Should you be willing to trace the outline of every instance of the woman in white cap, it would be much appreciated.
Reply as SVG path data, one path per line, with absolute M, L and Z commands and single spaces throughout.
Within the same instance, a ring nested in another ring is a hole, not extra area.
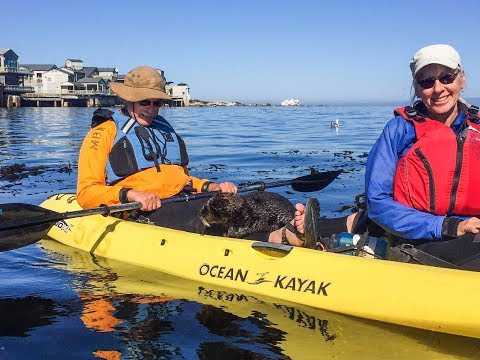
M 158 115 L 159 109 L 171 98 L 166 94 L 164 79 L 158 70 L 147 66 L 141 66 L 132 70 L 126 75 L 124 83 L 113 82 L 109 85 L 112 91 L 125 101 L 125 106 L 118 112 L 114 113 L 105 109 L 95 111 L 92 123 L 92 128 L 85 138 L 80 151 L 78 169 L 77 200 L 83 208 L 92 208 L 105 204 L 109 205 L 136 201 L 142 204 L 141 210 L 148 212 L 161 208 L 161 198 L 168 198 L 186 190 L 198 192 L 219 190 L 223 192 L 237 192 L 237 187 L 231 182 L 215 183 L 189 175 L 187 167 L 188 156 L 184 142 L 169 123 L 162 117 Z M 192 204 L 179 203 L 168 206 L 168 212 L 173 213 L 172 209 L 178 206 L 185 215 L 196 213 L 197 209 L 191 209 Z M 161 215 L 162 221 L 169 221 L 166 216 Z M 178 224 L 186 222 L 180 217 Z M 172 218 L 179 218 L 177 213 Z
M 474 240 L 480 228 L 480 131 L 478 107 L 471 106 L 459 97 L 465 86 L 465 74 L 458 52 L 450 45 L 438 44 L 422 48 L 414 56 L 410 63 L 415 94 L 412 106 L 396 109 L 394 118 L 388 122 L 368 157 L 366 171 L 366 185 L 367 213 L 361 216 L 354 231 L 358 232 L 378 226 L 389 234 L 393 234 L 398 243 L 404 244 L 393 251 L 401 258 L 422 258 L 424 262 L 433 265 L 447 265 L 442 260 L 471 269 L 480 270 L 480 235 Z M 320 220 L 318 202 L 314 199 L 309 199 L 306 210 L 303 205 L 298 205 L 295 223 L 297 230 L 304 234 L 305 245 L 314 244 L 320 236 L 324 236 L 325 219 Z M 345 222 L 341 224 L 337 227 L 337 232 L 349 230 Z
M 472 242 L 480 227 L 480 130 L 478 108 L 470 105 L 460 98 L 460 93 L 465 87 L 465 74 L 458 52 L 450 45 L 438 44 L 422 48 L 414 56 L 410 63 L 415 94 L 413 107 L 406 107 L 395 110 L 396 117 L 388 123 L 369 155 L 366 171 L 366 190 L 368 217 L 388 232 L 399 237 L 401 243 L 408 243 L 420 250 L 455 264 L 480 268 L 480 258 L 469 261 L 473 264 L 463 263 L 466 259 L 480 255 L 480 243 Z

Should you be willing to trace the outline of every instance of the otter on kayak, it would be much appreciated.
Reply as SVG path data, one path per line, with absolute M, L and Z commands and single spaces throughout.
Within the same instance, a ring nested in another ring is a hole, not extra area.
M 201 209 L 199 215 L 203 223 L 208 227 L 212 225 L 219 225 L 219 235 L 240 238 L 255 232 L 270 232 L 286 225 L 290 221 L 293 216 L 295 209 L 289 200 L 278 194 L 270 192 L 264 192 L 260 191 L 242 195 L 227 193 L 219 193 L 207 201 Z

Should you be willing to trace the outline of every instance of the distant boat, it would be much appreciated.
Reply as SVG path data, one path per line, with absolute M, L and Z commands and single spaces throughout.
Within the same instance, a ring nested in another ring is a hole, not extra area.
M 300 106 L 302 105 L 299 100 L 293 99 L 287 99 L 281 102 L 281 106 Z

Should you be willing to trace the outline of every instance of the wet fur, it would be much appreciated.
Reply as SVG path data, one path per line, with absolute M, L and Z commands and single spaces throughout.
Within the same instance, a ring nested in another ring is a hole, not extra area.
M 199 215 L 203 222 L 214 226 L 217 235 L 240 238 L 252 233 L 259 232 L 270 232 L 286 225 L 294 216 L 295 209 L 292 203 L 287 199 L 276 193 L 259 191 L 244 195 L 225 193 L 221 193 L 214 196 L 205 203 L 200 211 Z

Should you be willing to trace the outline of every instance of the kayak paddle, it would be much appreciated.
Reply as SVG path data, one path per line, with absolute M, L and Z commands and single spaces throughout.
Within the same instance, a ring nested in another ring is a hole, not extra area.
M 332 182 L 343 170 L 336 170 L 324 172 L 319 172 L 312 169 L 312 173 L 308 175 L 289 180 L 268 183 L 262 182 L 256 182 L 252 184 L 238 188 L 237 192 L 239 193 L 251 191 L 262 191 L 266 189 L 290 185 L 293 190 L 300 192 L 310 192 L 322 190 Z M 220 191 L 210 191 L 212 192 L 207 192 L 188 194 L 162 199 L 162 205 L 173 202 L 187 201 L 201 198 L 212 197 Z M 0 231 L 2 229 L 0 225 Z
M 33 243 L 45 237 L 50 227 L 57 222 L 68 219 L 73 218 L 100 214 L 106 216 L 113 213 L 137 209 L 141 209 L 141 203 L 136 202 L 110 206 L 103 205 L 97 208 L 60 213 L 30 204 L 14 203 L 0 204 L 0 252 L 25 246 Z M 259 182 L 239 188 L 237 192 L 260 191 L 271 188 L 290 185 L 294 191 L 305 192 L 319 191 L 329 185 L 343 170 L 338 170 L 323 172 L 312 170 L 311 174 L 290 180 L 269 183 Z M 199 193 L 182 195 L 164 199 L 161 199 L 162 205 L 174 202 L 188 201 L 201 198 L 211 197 L 218 193 L 218 191 Z

